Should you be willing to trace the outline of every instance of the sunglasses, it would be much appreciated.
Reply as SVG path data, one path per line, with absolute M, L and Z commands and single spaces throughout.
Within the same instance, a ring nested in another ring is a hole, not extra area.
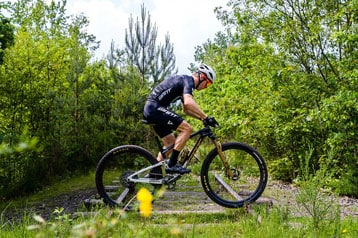
M 204 74 L 207 85 L 208 88 L 212 83 L 205 74 Z

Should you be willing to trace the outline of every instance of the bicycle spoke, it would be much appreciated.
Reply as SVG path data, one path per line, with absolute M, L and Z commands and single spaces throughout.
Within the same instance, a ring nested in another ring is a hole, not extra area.
M 122 203 L 125 198 L 128 194 L 130 190 L 129 188 L 125 188 L 125 189 L 121 194 L 116 200 L 116 203 L 120 204 L 121 203 Z
M 153 191 L 162 185 L 161 184 L 155 185 L 149 183 L 149 174 L 152 169 L 145 169 L 158 161 L 147 151 L 137 146 L 122 146 L 114 149 L 107 153 L 100 161 L 96 171 L 96 185 L 99 193 L 106 203 L 112 206 L 116 205 L 125 206 L 131 198 L 131 195 L 136 193 L 140 187 L 146 187 L 149 191 Z M 153 170 L 160 176 L 161 168 L 156 166 Z M 140 170 L 140 174 L 136 172 Z
M 225 188 L 233 197 L 237 199 L 237 201 L 243 200 L 241 199 L 243 198 L 238 195 L 240 194 L 238 194 L 226 183 L 225 182 L 219 175 L 214 175 L 216 180 L 218 180 L 216 181 L 224 187 L 222 188 Z

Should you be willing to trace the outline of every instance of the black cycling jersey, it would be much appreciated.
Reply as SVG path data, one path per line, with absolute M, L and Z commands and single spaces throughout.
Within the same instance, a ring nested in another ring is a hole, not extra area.
M 194 81 L 193 77 L 185 75 L 177 75 L 179 76 L 174 76 L 165 80 L 155 87 L 149 96 L 144 108 L 143 114 L 144 118 L 154 125 L 154 129 L 161 138 L 169 134 L 174 130 L 182 123 L 183 119 L 179 115 L 174 112 L 170 111 L 167 107 L 178 98 L 183 98 L 183 94 L 188 94 L 192 95 L 194 88 Z
M 182 75 L 177 75 L 179 76 L 174 76 L 165 80 L 155 87 L 154 89 L 149 96 L 148 101 L 156 102 L 161 106 L 168 107 L 171 102 L 175 101 L 178 97 L 182 97 L 184 94 L 188 94 L 192 95 L 193 94 L 194 86 L 194 81 L 192 76 Z

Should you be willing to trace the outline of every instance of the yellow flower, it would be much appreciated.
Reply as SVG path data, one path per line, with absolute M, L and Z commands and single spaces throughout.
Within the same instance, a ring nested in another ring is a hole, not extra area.
M 113 218 L 111 221 L 111 225 L 116 225 L 118 223 L 118 219 L 117 218 Z
M 152 209 L 152 203 L 145 202 L 141 202 L 140 205 L 139 210 L 140 208 L 140 214 L 144 217 L 149 217 L 151 215 Z
M 173 235 L 177 236 L 181 234 L 181 229 L 177 227 L 172 227 L 170 231 L 171 235 Z
M 342 232 L 343 234 L 347 233 L 347 229 L 343 229 Z
M 138 191 L 137 196 L 137 200 L 138 200 L 140 204 L 139 208 L 141 216 L 148 217 L 151 215 L 152 209 L 152 205 L 153 197 L 151 193 L 145 188 L 142 188 Z

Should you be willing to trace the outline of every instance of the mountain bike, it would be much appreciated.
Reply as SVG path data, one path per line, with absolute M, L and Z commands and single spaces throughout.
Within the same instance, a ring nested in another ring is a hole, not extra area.
M 228 142 L 221 144 L 216 138 L 210 126 L 204 124 L 203 128 L 191 134 L 190 140 L 194 140 L 194 145 L 191 149 L 187 148 L 183 149 L 179 157 L 179 162 L 185 168 L 189 167 L 200 159 L 195 155 L 205 138 L 209 138 L 213 145 L 213 148 L 202 162 L 200 176 L 202 187 L 209 198 L 216 203 L 224 207 L 231 208 L 237 208 L 252 203 L 258 199 L 266 187 L 268 176 L 266 164 L 264 160 L 257 150 L 247 144 L 239 142 Z M 154 193 L 163 186 L 174 187 L 177 180 L 186 175 L 166 173 L 165 169 L 168 160 L 166 157 L 167 152 L 172 149 L 174 145 L 164 148 L 158 135 L 154 136 L 159 151 L 163 156 L 164 160 L 159 163 L 153 154 L 144 148 L 136 145 L 124 145 L 116 147 L 108 151 L 99 161 L 96 169 L 95 180 L 97 190 L 105 203 L 111 206 L 119 206 L 125 209 L 131 206 L 130 204 L 134 201 L 136 194 L 140 187 L 145 187 Z M 149 124 L 144 119 L 144 123 Z

